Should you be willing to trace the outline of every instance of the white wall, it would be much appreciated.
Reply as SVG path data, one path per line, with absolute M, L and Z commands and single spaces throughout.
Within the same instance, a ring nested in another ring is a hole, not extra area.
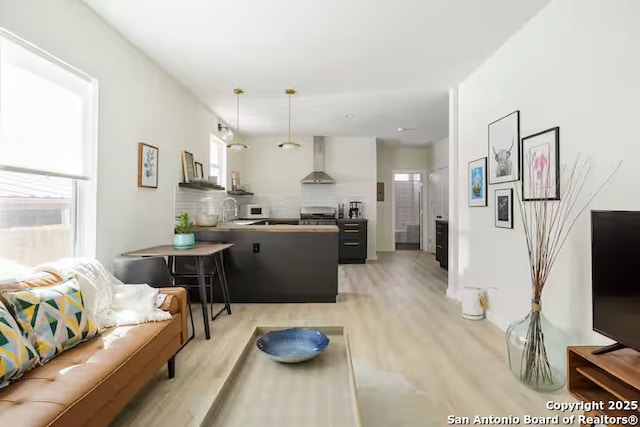
M 377 251 L 394 251 L 393 202 L 392 198 L 393 184 L 393 170 L 422 170 L 428 173 L 429 163 L 429 146 L 395 146 L 379 141 L 377 145 L 377 176 L 378 182 L 383 182 L 385 190 L 385 200 L 377 203 L 377 243 Z M 423 210 L 423 224 L 428 224 L 428 206 L 425 202 Z M 428 239 L 428 232 L 427 227 L 423 227 L 423 240 L 426 246 Z M 426 184 L 423 188 L 423 200 L 426 201 L 427 191 Z M 423 177 L 426 183 L 427 177 Z
M 487 124 L 517 109 L 521 111 L 522 137 L 555 126 L 560 126 L 560 154 L 562 163 L 570 162 L 579 152 L 592 158 L 593 166 L 588 192 L 603 181 L 619 159 L 625 160 L 622 170 L 590 206 L 594 209 L 640 209 L 640 198 L 636 196 L 640 173 L 636 163 L 640 158 L 640 146 L 637 142 L 637 123 L 640 116 L 640 44 L 640 27 L 636 24 L 640 13 L 640 2 L 633 0 L 604 1 L 598 0 L 555 0 L 535 17 L 477 70 L 459 85 L 458 94 L 458 180 L 458 269 L 452 272 L 460 284 L 490 288 L 490 318 L 501 327 L 526 313 L 529 307 L 530 285 L 522 223 L 516 209 L 515 230 L 494 228 L 492 191 L 509 185 L 492 186 L 489 190 L 489 208 L 469 208 L 467 200 L 467 162 L 487 154 Z M 543 310 L 551 320 L 564 327 L 582 342 L 603 339 L 591 332 L 590 222 L 587 211 L 575 228 L 550 277 L 543 296 Z
M 449 138 L 445 138 L 441 140 L 427 145 L 428 151 L 428 170 L 431 171 L 449 166 Z
M 99 80 L 99 131 L 97 195 L 97 258 L 108 265 L 114 257 L 126 250 L 170 242 L 173 232 L 174 196 L 181 174 L 180 150 L 185 149 L 193 153 L 196 160 L 208 164 L 209 132 L 217 129 L 217 118 L 192 97 L 187 91 L 78 0 L 37 1 L 33 0 L 0 0 L 0 26 L 33 43 L 53 55 Z M 159 186 L 158 190 L 137 188 L 137 144 L 140 140 L 159 147 Z
M 240 170 L 242 182 L 247 183 L 258 198 L 268 197 L 274 200 L 301 200 L 301 185 L 300 180 L 313 170 L 313 137 L 296 137 L 295 141 L 303 145 L 299 150 L 283 150 L 277 147 L 283 138 L 261 138 L 248 138 L 244 141 L 251 147 L 241 152 L 238 163 L 242 166 Z M 364 216 L 368 219 L 368 259 L 376 259 L 376 148 L 375 138 L 363 137 L 325 137 L 325 171 L 337 181 L 331 193 L 336 209 L 338 202 L 346 202 L 353 198 L 363 201 Z M 329 198 L 323 197 L 323 202 Z
M 261 196 L 284 197 L 300 195 L 300 180 L 311 172 L 313 168 L 313 137 L 294 139 L 303 146 L 296 150 L 284 150 L 278 147 L 284 138 L 272 137 L 244 139 L 251 148 L 241 151 L 237 157 L 241 157 L 240 166 L 241 182 L 249 185 L 252 192 Z

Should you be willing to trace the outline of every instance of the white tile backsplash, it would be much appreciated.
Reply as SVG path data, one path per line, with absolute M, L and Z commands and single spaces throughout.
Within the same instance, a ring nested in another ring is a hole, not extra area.
M 366 210 L 370 201 L 365 197 L 357 195 L 339 195 L 334 184 L 310 184 L 301 186 L 300 196 L 272 196 L 266 195 L 244 196 L 233 196 L 240 205 L 251 203 L 264 204 L 270 208 L 270 218 L 299 218 L 300 207 L 317 206 L 326 206 L 338 208 L 338 203 L 343 203 L 345 207 L 345 216 L 348 215 L 349 201 L 361 201 L 362 216 L 366 217 Z M 175 216 L 187 212 L 194 222 L 197 213 L 220 214 L 221 205 L 225 198 L 230 197 L 225 191 L 206 191 L 177 187 L 175 201 Z

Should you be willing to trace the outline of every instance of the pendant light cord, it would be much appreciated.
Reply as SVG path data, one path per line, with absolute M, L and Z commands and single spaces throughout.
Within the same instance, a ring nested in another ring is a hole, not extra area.
M 234 143 L 238 144 L 237 143 L 239 131 L 239 103 L 240 93 L 237 93 L 237 112 L 236 131 L 234 141 Z
M 288 138 L 288 142 L 291 142 L 291 94 L 289 94 L 289 123 Z

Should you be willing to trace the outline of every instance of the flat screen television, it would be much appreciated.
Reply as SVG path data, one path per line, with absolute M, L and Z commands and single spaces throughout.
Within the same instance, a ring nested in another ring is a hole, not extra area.
M 592 239 L 592 284 L 593 330 L 614 340 L 618 343 L 593 352 L 599 354 L 627 347 L 640 351 L 640 211 L 591 211 Z

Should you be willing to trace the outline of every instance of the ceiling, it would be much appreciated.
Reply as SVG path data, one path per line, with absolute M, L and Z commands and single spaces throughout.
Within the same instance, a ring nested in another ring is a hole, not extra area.
M 184 85 L 223 120 L 236 127 L 236 99 L 232 89 L 239 86 L 247 92 L 240 99 L 240 128 L 243 135 L 281 135 L 286 140 L 288 103 L 284 90 L 291 86 L 299 91 L 292 99 L 292 136 L 313 135 L 370 136 L 406 144 L 423 144 L 446 137 L 448 133 L 448 87 L 469 74 L 537 12 L 547 4 L 549 0 L 323 0 L 319 1 L 265 0 L 84 0 L 96 12 Z M 398 133 L 399 127 L 414 129 Z

